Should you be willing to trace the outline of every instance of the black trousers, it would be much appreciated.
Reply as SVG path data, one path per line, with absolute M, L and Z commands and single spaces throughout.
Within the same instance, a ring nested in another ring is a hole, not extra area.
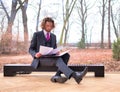
M 67 53 L 62 56 L 58 57 L 51 56 L 45 57 L 40 57 L 39 59 L 33 60 L 32 65 L 34 68 L 37 68 L 41 66 L 57 66 L 58 67 L 58 71 L 60 71 L 68 78 L 70 78 L 71 75 L 74 71 L 67 66 L 68 60 L 69 62 L 70 55 Z M 37 64 L 39 65 L 36 65 Z

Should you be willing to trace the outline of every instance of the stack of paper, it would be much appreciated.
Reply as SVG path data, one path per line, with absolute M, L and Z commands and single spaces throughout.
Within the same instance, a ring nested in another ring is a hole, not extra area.
M 64 54 L 69 52 L 69 50 L 65 51 L 61 53 L 59 53 L 61 49 L 61 47 L 54 49 L 50 47 L 42 46 L 40 46 L 39 52 L 43 55 L 52 55 L 56 54 L 56 56 L 60 56 L 64 55 Z M 57 54 L 58 53 L 60 54 Z
M 43 55 L 50 55 L 57 54 L 60 50 L 60 48 L 52 49 L 54 48 L 44 46 L 40 46 L 40 48 L 39 52 Z

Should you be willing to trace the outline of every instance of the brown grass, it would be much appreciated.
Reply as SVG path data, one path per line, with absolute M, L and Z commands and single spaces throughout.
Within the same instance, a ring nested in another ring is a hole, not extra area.
M 69 48 L 71 49 L 70 52 L 69 51 L 71 58 L 70 56 L 69 64 L 101 64 L 101 63 L 105 65 L 105 71 L 120 71 L 120 61 L 117 61 L 113 60 L 112 55 L 112 50 L 110 49 L 79 49 L 73 48 L 75 49 L 71 48 L 73 49 Z M 2 72 L 3 66 L 4 64 L 13 63 L 22 63 L 27 64 L 25 63 L 30 63 L 32 62 L 32 58 L 30 54 L 24 54 L 22 55 L 8 55 L 10 56 L 4 55 L 0 56 L 0 69 Z

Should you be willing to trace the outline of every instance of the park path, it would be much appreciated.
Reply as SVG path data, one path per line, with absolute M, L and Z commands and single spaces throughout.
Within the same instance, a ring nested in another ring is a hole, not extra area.
M 92 73 L 87 73 L 87 74 L 84 78 L 79 85 L 72 79 L 68 80 L 66 83 L 62 84 L 56 83 L 52 83 L 50 80 L 51 76 L 54 75 L 54 72 L 32 72 L 34 73 L 23 75 L 19 75 L 12 77 L 4 77 L 2 72 L 1 74 L 0 72 L 0 92 L 120 92 L 120 74 L 119 72 L 115 73 L 105 73 L 105 77 L 94 77 L 94 74 Z

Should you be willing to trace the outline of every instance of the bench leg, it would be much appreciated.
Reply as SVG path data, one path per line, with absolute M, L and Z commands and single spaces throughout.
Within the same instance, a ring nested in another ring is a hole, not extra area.
M 99 68 L 95 70 L 95 77 L 104 77 L 104 67 L 102 68 L 99 69 Z
M 17 72 L 13 71 L 7 70 L 9 71 L 4 71 L 4 76 L 15 76 L 17 74 L 15 73 Z

